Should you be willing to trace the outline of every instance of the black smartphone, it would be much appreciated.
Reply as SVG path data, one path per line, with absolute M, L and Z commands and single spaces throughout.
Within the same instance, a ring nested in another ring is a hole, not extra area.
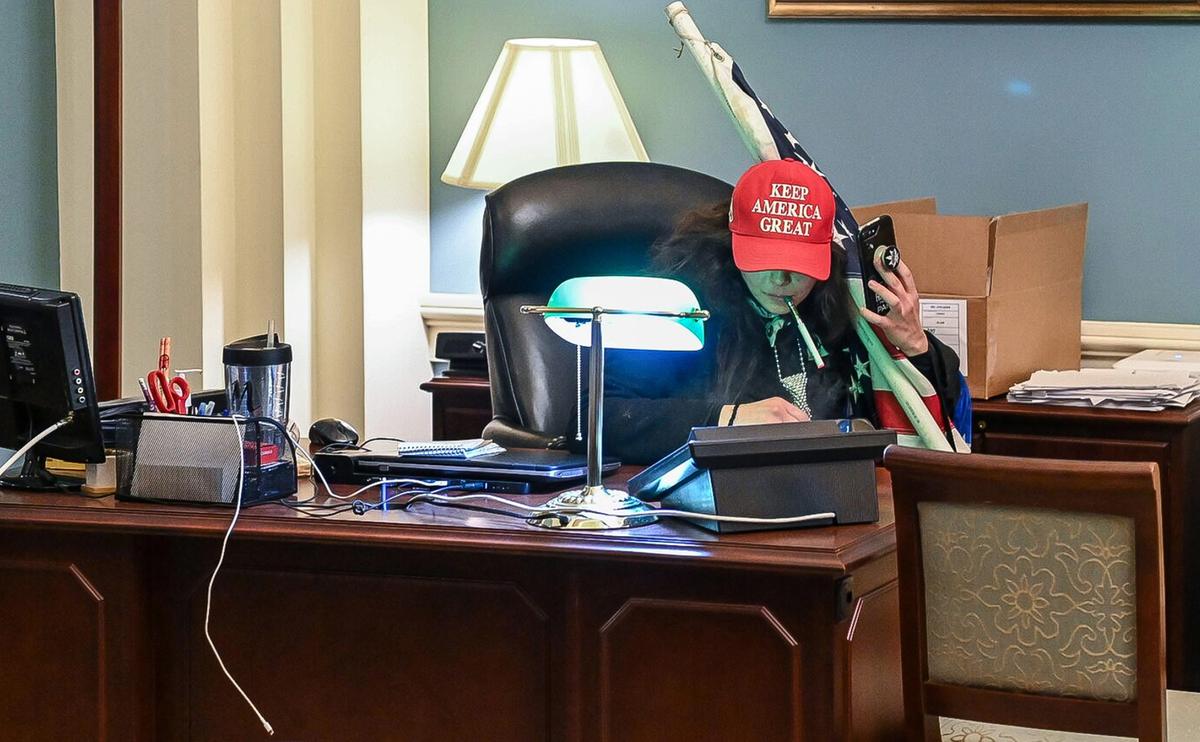
M 890 311 L 891 307 L 870 289 L 866 282 L 873 279 L 882 285 L 888 286 L 876 266 L 877 258 L 884 272 L 894 271 L 899 264 L 900 255 L 896 242 L 893 223 L 891 217 L 885 214 L 861 226 L 859 232 L 859 246 L 861 265 L 864 281 L 866 307 L 880 315 L 887 315 Z

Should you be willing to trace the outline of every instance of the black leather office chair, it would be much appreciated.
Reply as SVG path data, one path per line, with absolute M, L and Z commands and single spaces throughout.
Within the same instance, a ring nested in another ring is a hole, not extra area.
M 576 402 L 576 348 L 552 333 L 539 316 L 519 314 L 522 304 L 544 304 L 559 283 L 571 277 L 595 275 L 634 275 L 646 272 L 651 244 L 670 234 L 681 214 L 729 198 L 733 187 L 716 178 L 682 168 L 652 163 L 624 162 L 575 165 L 535 173 L 510 182 L 487 196 L 480 268 L 493 416 L 483 435 L 507 447 L 559 447 L 565 444 L 564 436 Z

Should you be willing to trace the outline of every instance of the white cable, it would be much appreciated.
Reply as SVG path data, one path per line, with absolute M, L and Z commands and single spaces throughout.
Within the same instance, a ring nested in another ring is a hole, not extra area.
M 494 495 L 486 494 L 477 494 L 453 496 L 449 495 L 441 495 L 430 493 L 424 493 L 415 496 L 409 503 L 425 500 L 432 500 L 439 499 L 448 502 L 473 499 L 482 499 L 497 502 L 516 509 L 528 512 L 547 512 L 543 506 L 532 506 Z
M 481 499 L 493 501 L 530 513 L 534 516 L 564 515 L 585 513 L 625 518 L 651 515 L 669 517 L 680 517 L 737 523 L 768 524 L 788 524 L 835 518 L 836 514 L 832 512 L 815 513 L 806 515 L 774 518 L 766 518 L 746 516 L 728 516 L 670 509 L 656 509 L 634 513 L 613 512 L 600 508 L 531 506 L 515 501 L 489 494 L 477 494 L 450 496 L 430 493 L 416 495 L 411 502 L 424 500 L 452 502 L 474 499 Z
M 300 453 L 310 464 L 313 474 L 319 478 L 328 495 L 336 499 L 342 499 L 333 492 L 323 474 L 320 470 L 313 458 L 297 438 L 293 437 L 289 435 L 296 451 Z
M 0 476 L 6 473 L 15 463 L 23 458 L 28 451 L 32 449 L 35 445 L 45 438 L 71 422 L 73 418 L 73 414 L 71 414 L 36 435 L 14 453 L 0 468 Z
M 815 513 L 801 516 L 794 516 L 769 518 L 746 516 L 728 516 L 670 509 L 653 509 L 646 511 L 634 513 L 614 513 L 598 509 L 574 508 L 556 508 L 545 512 L 560 514 L 589 513 L 629 518 L 648 515 L 666 517 L 674 517 L 689 518 L 734 523 L 761 524 L 775 524 L 779 525 L 801 523 L 817 520 L 832 520 L 836 518 L 836 514 L 832 512 Z
M 376 487 L 400 484 L 407 485 L 415 485 L 425 487 L 432 487 L 445 486 L 450 483 L 445 480 L 425 480 L 406 478 L 399 478 L 397 479 L 384 479 L 369 483 L 349 494 L 345 495 L 338 495 L 328 490 L 328 485 L 326 485 L 328 495 L 339 500 L 350 500 L 354 499 L 359 495 Z
M 315 518 L 324 518 L 336 513 L 319 513 L 309 512 L 309 508 L 330 510 L 338 507 L 352 510 L 353 506 L 336 505 L 318 505 L 305 501 L 300 503 L 288 503 L 287 506 L 304 515 Z M 355 511 L 360 515 L 368 511 L 381 508 L 401 497 L 429 492 L 425 489 L 409 489 L 389 495 L 385 493 L 379 503 L 367 503 L 359 501 L 363 507 L 362 512 Z M 388 480 L 370 484 L 367 488 L 390 484 Z
M 334 492 L 313 458 L 296 437 L 289 435 L 296 451 L 310 463 L 313 473 L 320 481 L 327 496 L 337 500 L 351 500 L 366 491 L 378 486 L 396 484 L 413 484 L 433 486 L 441 486 L 449 483 L 444 480 L 423 480 L 407 478 L 387 479 L 371 483 L 347 495 L 339 495 Z
M 829 512 L 778 518 L 765 518 L 746 516 L 727 516 L 669 509 L 657 509 L 650 511 L 635 513 L 612 512 L 597 508 L 548 508 L 544 505 L 532 506 L 490 494 L 477 494 L 449 496 L 432 493 L 416 494 L 410 502 L 443 500 L 449 502 L 473 499 L 482 499 L 497 502 L 539 516 L 581 514 L 585 513 L 625 518 L 648 515 L 704 519 L 721 522 L 782 525 L 807 522 L 815 520 L 831 520 L 837 517 L 835 513 Z M 375 487 L 394 484 L 413 484 L 429 486 L 446 485 L 445 480 L 390 479 L 373 482 L 347 495 L 339 495 L 333 492 L 313 458 L 298 441 L 293 438 L 296 450 L 311 463 L 313 472 L 320 480 L 328 496 L 340 500 L 350 500 Z
M 405 496 L 411 495 L 415 496 L 419 495 L 430 494 L 437 495 L 439 491 L 456 488 L 452 486 L 440 488 L 431 492 L 426 489 L 411 489 L 398 492 L 389 495 L 384 493 L 379 503 L 364 503 L 364 513 L 371 510 L 380 509 L 398 499 Z
M 238 472 L 238 482 L 236 494 L 234 515 L 223 538 L 219 558 L 208 585 L 205 611 L 204 632 L 209 645 L 223 673 L 256 715 L 269 735 L 275 734 L 273 728 L 228 670 L 211 636 L 209 628 L 213 586 L 218 573 L 224 561 L 227 545 L 236 524 L 241 508 L 244 486 L 244 467 L 243 458 L 244 446 L 241 428 L 238 424 L 236 416 L 230 415 L 237 438 Z

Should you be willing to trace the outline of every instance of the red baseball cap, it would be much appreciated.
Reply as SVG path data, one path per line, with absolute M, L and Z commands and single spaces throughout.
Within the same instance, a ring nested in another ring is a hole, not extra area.
M 734 262 L 741 271 L 784 270 L 803 274 L 819 280 L 826 280 L 830 273 L 832 233 L 835 216 L 835 196 L 824 177 L 805 164 L 793 159 L 767 161 L 752 167 L 743 174 L 734 189 L 731 203 L 730 224 Z

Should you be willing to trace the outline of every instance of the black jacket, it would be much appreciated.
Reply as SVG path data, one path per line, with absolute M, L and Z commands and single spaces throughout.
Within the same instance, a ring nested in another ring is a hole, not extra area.
M 704 349 L 693 352 L 640 351 L 611 349 L 606 352 L 603 453 L 630 464 L 650 464 L 685 443 L 692 427 L 716 425 L 722 405 L 748 403 L 772 397 L 791 398 L 781 383 L 765 328 L 761 336 L 746 343 L 747 352 L 763 353 L 765 361 L 757 365 L 760 372 L 742 382 L 740 391 L 726 399 L 717 388 L 717 350 L 721 321 L 717 316 L 710 320 Z M 826 367 L 820 371 L 808 352 L 800 348 L 798 327 L 789 318 L 776 336 L 775 345 L 779 352 L 780 370 L 786 377 L 799 370 L 799 363 L 805 363 L 809 404 L 814 419 L 862 417 L 878 425 L 866 351 L 856 337 L 844 347 L 825 355 Z M 908 359 L 931 382 L 944 403 L 947 418 L 957 402 L 959 393 L 958 362 L 955 352 L 929 334 L 929 352 Z M 577 425 L 574 415 L 567 437 L 581 448 L 587 424 Z M 586 422 L 586 357 L 583 370 L 582 420 Z

